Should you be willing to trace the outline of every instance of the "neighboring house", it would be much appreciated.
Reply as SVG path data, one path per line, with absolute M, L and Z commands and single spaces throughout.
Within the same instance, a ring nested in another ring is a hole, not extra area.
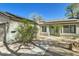
M 39 26 L 39 30 L 40 28 L 39 33 L 39 35 L 50 36 L 54 36 L 52 35 L 59 36 L 79 36 L 79 19 L 64 19 L 60 20 L 55 20 L 57 21 L 53 20 L 55 21 L 50 21 L 46 22 L 41 20 L 38 20 Z

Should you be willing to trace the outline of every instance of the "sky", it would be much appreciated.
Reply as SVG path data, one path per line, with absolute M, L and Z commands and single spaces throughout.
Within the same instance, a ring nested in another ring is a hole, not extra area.
M 36 14 L 41 15 L 44 19 L 45 20 L 51 20 L 64 18 L 65 16 L 66 10 L 65 12 L 66 7 L 70 4 L 66 3 L 0 3 L 0 11 L 6 11 L 19 16 L 27 18 L 31 16 L 31 14 Z

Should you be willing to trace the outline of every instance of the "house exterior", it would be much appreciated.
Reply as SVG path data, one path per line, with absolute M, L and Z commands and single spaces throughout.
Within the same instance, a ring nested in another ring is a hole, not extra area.
M 45 21 L 38 19 L 35 21 L 39 24 L 37 25 L 38 29 L 37 38 L 41 37 L 42 36 L 48 36 L 46 37 L 55 36 L 79 36 L 79 19 L 64 19 L 58 20 L 60 19 L 51 21 Z M 7 41 L 11 41 L 15 39 L 16 37 L 17 30 L 15 29 L 19 26 L 22 25 L 22 22 L 18 21 L 23 19 L 25 18 L 19 17 L 17 16 L 7 12 L 0 12 L 0 40 L 3 40 L 4 34 L 4 24 L 6 24 L 6 32 L 7 36 L 6 37 Z
M 38 20 L 39 26 L 40 31 L 39 29 L 39 35 L 43 36 L 41 35 L 46 36 L 79 36 L 79 19 L 60 19 L 62 20 L 58 20 L 50 21 L 46 22 L 41 20 Z
M 20 20 L 25 19 L 25 18 L 20 17 L 7 12 L 0 12 L 0 41 L 2 41 L 4 37 L 4 26 L 6 26 L 6 40 L 9 41 L 13 41 L 15 38 L 17 31 L 17 29 L 16 28 L 24 23 L 20 22 Z M 7 25 L 4 25 L 5 24 Z

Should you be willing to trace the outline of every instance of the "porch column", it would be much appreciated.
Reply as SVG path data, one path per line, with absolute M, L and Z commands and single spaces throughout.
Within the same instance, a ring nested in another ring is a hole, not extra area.
M 50 33 L 49 26 L 47 26 L 47 31 L 49 37 L 50 35 Z
M 40 31 L 41 29 L 39 25 L 37 25 L 38 30 L 37 35 L 37 39 L 39 39 L 40 35 Z
M 61 35 L 63 32 L 63 25 L 61 29 Z
M 78 34 L 79 36 L 79 24 L 77 24 L 76 27 L 76 34 Z

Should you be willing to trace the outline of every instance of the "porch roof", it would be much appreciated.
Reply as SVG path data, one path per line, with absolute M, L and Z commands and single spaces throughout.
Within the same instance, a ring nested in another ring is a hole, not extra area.
M 66 20 L 63 19 L 61 20 L 55 20 L 46 22 L 42 24 L 39 25 L 49 25 L 62 24 L 79 24 L 79 19 L 64 19 Z

